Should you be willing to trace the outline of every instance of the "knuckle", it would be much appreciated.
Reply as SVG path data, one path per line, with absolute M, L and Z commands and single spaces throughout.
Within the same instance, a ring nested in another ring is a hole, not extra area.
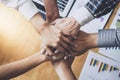
M 60 41 L 60 38 L 57 38 L 56 41 L 57 45 Z
M 59 32 L 58 37 L 61 37 L 63 35 L 60 33 Z
M 52 45 L 53 47 L 57 47 L 57 43 L 53 43 Z

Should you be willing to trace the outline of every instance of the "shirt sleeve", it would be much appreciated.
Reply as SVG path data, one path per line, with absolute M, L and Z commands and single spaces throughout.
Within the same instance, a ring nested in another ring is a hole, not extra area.
M 38 12 L 39 12 L 38 8 L 36 7 L 32 1 L 33 0 L 0 0 L 0 2 L 1 2 L 9 7 L 15 8 L 17 10 L 22 14 L 29 20 Z
M 79 23 L 81 26 L 82 26 L 91 21 L 92 19 L 101 17 L 101 16 L 105 15 L 111 11 L 111 10 L 115 8 L 115 7 L 118 3 L 119 1 L 120 3 L 120 0 L 90 0 L 86 3 L 88 4 L 86 4 L 81 8 L 80 9 L 75 11 L 72 15 Z
M 80 8 L 80 9 L 75 11 L 72 15 L 72 17 L 74 17 L 78 23 L 82 26 L 94 19 L 94 16 L 84 7 Z
M 106 30 L 99 30 L 98 33 L 98 47 L 120 47 L 120 29 L 110 29 Z

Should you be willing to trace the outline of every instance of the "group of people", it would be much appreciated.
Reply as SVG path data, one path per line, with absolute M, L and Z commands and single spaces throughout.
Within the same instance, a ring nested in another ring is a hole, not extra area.
M 111 47 L 119 47 L 120 45 L 120 29 L 99 30 L 98 33 L 94 33 L 90 34 L 80 30 L 80 26 L 81 27 L 89 22 L 95 18 L 98 18 L 104 15 L 105 15 L 115 8 L 116 6 L 120 1 L 120 0 L 89 0 L 86 5 L 85 5 L 81 8 L 75 12 L 73 13 L 71 17 L 63 18 L 58 18 L 60 17 L 57 5 L 57 1 L 55 0 L 44 0 L 45 7 L 46 11 L 46 20 L 44 20 L 39 12 L 39 11 L 32 1 L 33 0 L 0 0 L 1 3 L 9 7 L 13 8 L 17 10 L 30 21 L 34 26 L 36 30 L 39 34 L 41 38 L 41 50 L 33 55 L 25 58 L 21 60 L 3 65 L 0 66 L 0 80 L 5 80 L 10 79 L 24 73 L 33 68 L 44 62 L 49 61 L 51 61 L 57 73 L 61 80 L 77 80 L 75 76 L 72 71 L 71 66 L 73 60 L 75 56 L 79 56 L 84 53 L 88 50 L 92 48 Z

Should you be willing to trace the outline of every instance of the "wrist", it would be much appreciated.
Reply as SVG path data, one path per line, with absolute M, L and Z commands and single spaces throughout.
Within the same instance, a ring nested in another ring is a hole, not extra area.
M 48 61 L 47 55 L 40 53 L 39 53 L 36 55 L 38 63 L 40 64 L 44 62 Z
M 94 34 L 90 34 L 90 39 L 89 37 L 90 41 L 89 44 L 90 42 L 89 47 L 90 48 L 97 48 L 98 44 L 97 46 L 97 40 L 98 42 L 97 38 L 98 40 L 97 36 L 98 38 L 97 33 L 92 33 Z
M 44 26 L 45 24 L 46 26 L 46 22 L 38 12 L 37 14 L 32 17 L 30 21 L 31 21 L 37 31 L 40 32 L 40 31 Z

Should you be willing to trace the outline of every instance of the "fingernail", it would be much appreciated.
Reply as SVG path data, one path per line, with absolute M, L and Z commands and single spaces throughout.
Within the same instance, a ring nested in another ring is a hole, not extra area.
M 67 56 L 66 57 L 65 55 L 64 60 L 67 60 Z
M 53 60 L 56 60 L 56 57 L 54 56 L 52 56 Z

